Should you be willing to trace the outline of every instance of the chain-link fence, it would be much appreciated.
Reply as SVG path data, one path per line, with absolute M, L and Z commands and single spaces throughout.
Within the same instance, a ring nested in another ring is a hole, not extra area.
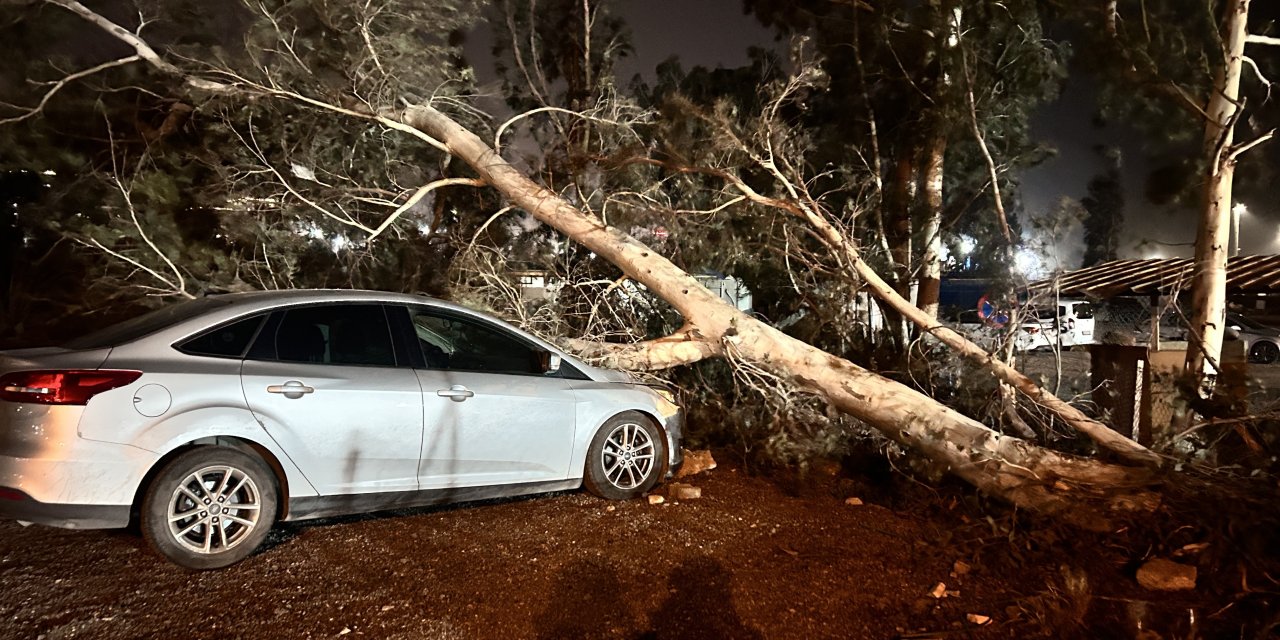
M 1153 306 L 1149 298 L 1125 298 L 1119 297 L 1095 303 L 1095 326 L 1094 335 L 1097 342 L 1122 344 L 1133 343 L 1142 344 L 1149 343 L 1152 336 L 1152 319 L 1155 314 L 1160 314 L 1159 337 L 1160 341 L 1184 340 L 1186 335 L 1185 322 L 1176 309 L 1167 304 L 1162 304 L 1157 308 Z

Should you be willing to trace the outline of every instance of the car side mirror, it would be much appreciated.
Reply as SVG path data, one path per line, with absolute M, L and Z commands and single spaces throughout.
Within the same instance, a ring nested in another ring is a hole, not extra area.
M 560 370 L 562 363 L 562 358 L 560 355 L 545 351 L 540 353 L 540 367 L 543 373 L 555 373 Z

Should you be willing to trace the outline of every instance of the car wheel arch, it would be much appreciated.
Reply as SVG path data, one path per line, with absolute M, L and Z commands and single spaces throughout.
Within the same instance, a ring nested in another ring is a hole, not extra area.
M 157 459 L 146 472 L 134 493 L 130 508 L 130 530 L 139 527 L 140 507 L 148 489 L 162 469 L 173 459 L 190 451 L 201 447 L 212 446 L 233 449 L 255 456 L 267 465 L 274 475 L 278 488 L 276 521 L 284 521 L 289 511 L 289 481 L 283 466 L 274 454 L 267 447 L 248 439 L 232 436 L 210 436 L 195 439 L 172 448 Z

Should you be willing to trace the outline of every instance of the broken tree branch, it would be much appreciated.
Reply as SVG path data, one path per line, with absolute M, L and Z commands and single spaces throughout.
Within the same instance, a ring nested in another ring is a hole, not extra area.
M 37 105 L 16 116 L 0 120 L 0 126 L 19 122 L 40 114 L 53 96 L 66 86 L 72 82 L 108 69 L 132 63 L 143 59 L 138 54 L 106 62 L 84 70 L 70 74 L 52 83 L 52 87 L 43 95 Z

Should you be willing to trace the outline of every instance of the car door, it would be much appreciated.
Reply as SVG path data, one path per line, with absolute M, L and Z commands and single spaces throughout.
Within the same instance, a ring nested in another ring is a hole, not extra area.
M 423 353 L 423 366 L 415 370 L 422 388 L 425 422 L 419 477 L 421 489 L 481 486 L 562 480 L 568 477 L 575 432 L 576 400 L 568 380 L 544 372 L 540 362 L 547 352 L 503 326 L 461 313 L 427 306 L 405 308 L 408 317 L 407 330 Z
M 250 409 L 322 496 L 416 490 L 423 423 L 421 388 L 413 368 L 398 362 L 384 307 L 378 304 L 334 304 L 297 307 L 274 312 L 251 348 L 242 367 L 241 382 Z

